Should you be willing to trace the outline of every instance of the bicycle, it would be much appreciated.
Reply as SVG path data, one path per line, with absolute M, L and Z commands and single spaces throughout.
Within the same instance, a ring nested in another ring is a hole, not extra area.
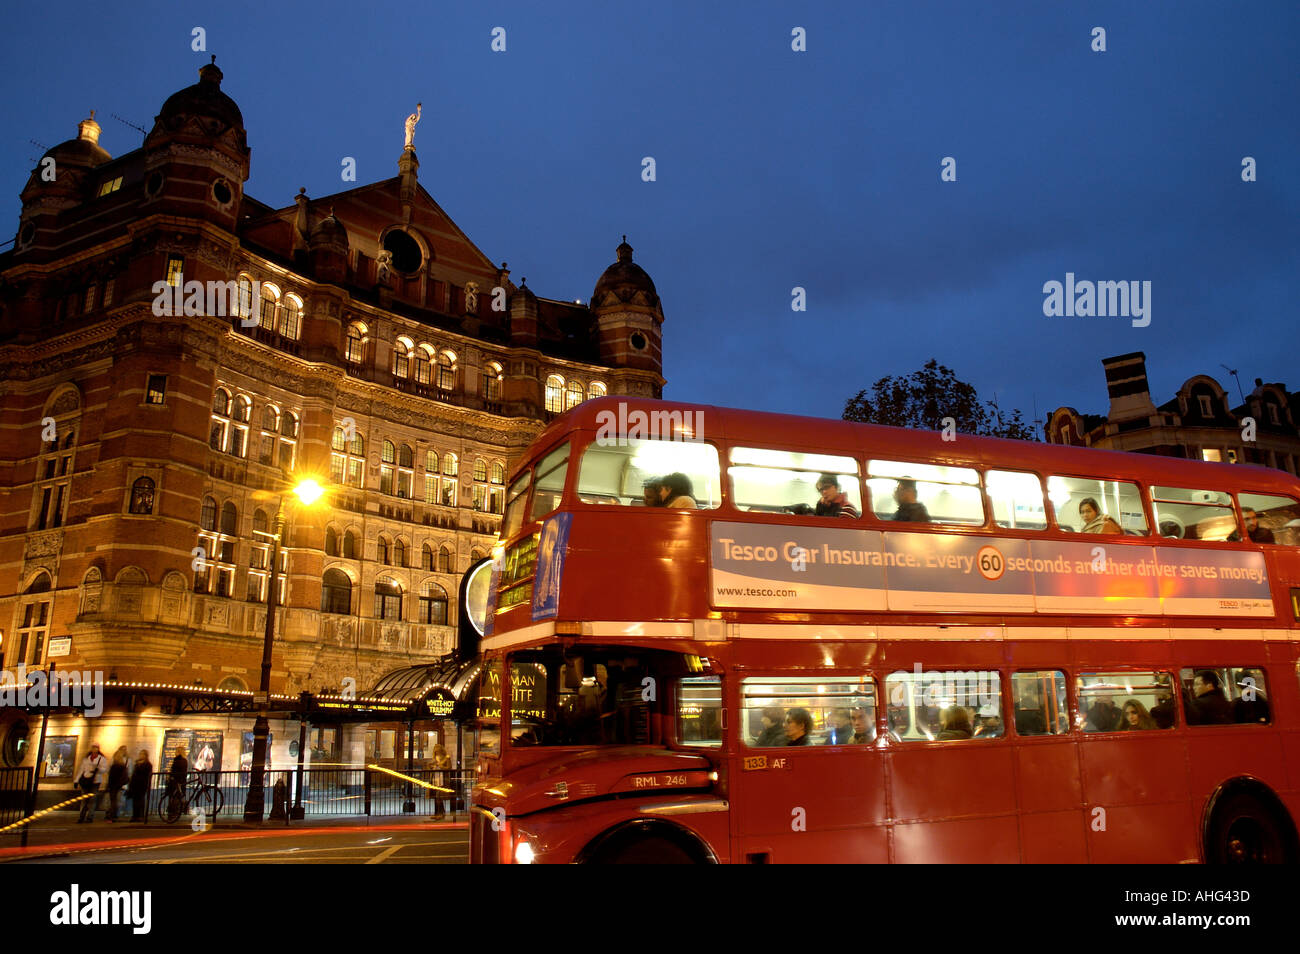
M 204 779 L 204 772 L 192 772 L 185 790 L 178 791 L 176 786 L 169 781 L 159 798 L 158 813 L 168 824 L 174 823 L 185 813 L 199 814 L 208 819 L 214 819 L 220 812 L 224 804 L 224 797 L 220 787 Z

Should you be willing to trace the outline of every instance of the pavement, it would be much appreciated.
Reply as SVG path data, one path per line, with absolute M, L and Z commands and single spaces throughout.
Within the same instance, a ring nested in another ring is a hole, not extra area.
M 334 836 L 381 833 L 408 836 L 424 832 L 456 833 L 461 841 L 469 826 L 465 814 L 438 821 L 428 815 L 370 816 L 312 816 L 296 821 L 265 821 L 261 825 L 243 822 L 242 816 L 218 817 L 217 823 L 200 824 L 183 818 L 171 825 L 156 820 L 148 823 L 108 822 L 99 818 L 83 825 L 77 822 L 75 812 L 57 812 L 28 823 L 28 845 L 22 848 L 18 831 L 0 834 L 0 863 L 74 857 L 87 861 L 99 860 L 88 856 L 93 853 L 116 853 L 156 848 L 194 848 L 200 841 L 206 849 L 221 841 L 274 840 L 277 846 L 298 841 L 308 844 L 337 840 Z

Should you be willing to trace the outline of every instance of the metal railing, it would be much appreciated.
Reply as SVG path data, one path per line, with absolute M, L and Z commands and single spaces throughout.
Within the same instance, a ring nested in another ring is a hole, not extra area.
M 26 802 L 31 783 L 32 768 L 0 768 L 0 827 L 19 821 L 25 816 Z
M 416 769 L 409 773 L 410 778 L 451 790 L 449 795 L 380 771 L 366 768 L 306 768 L 303 772 L 302 808 L 305 816 L 374 816 L 465 812 L 474 779 L 473 771 Z M 220 789 L 223 804 L 217 820 L 242 818 L 248 791 L 249 772 L 245 771 L 201 772 L 202 782 Z M 268 817 L 275 806 L 276 785 L 283 785 L 283 796 L 291 809 L 297 800 L 297 769 L 269 770 L 264 779 L 266 813 Z M 157 819 L 166 796 L 168 780 L 166 774 L 154 774 L 148 800 L 148 818 Z M 188 793 L 194 793 L 196 774 L 192 772 L 186 786 Z

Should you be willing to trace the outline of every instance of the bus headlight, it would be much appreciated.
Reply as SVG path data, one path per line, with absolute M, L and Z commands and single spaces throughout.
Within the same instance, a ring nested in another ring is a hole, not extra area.
M 535 853 L 530 843 L 526 840 L 521 840 L 516 844 L 514 859 L 516 864 L 532 864 L 535 857 Z

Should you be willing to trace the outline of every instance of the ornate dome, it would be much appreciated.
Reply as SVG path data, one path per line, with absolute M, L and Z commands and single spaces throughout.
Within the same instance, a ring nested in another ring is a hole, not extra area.
M 175 93 L 167 99 L 157 117 L 150 138 L 162 132 L 176 132 L 192 120 L 198 119 L 204 131 L 216 137 L 233 127 L 243 133 L 242 114 L 234 100 L 220 90 L 220 85 L 223 75 L 212 56 L 212 62 L 200 68 L 198 83 Z
M 309 238 L 309 245 L 314 248 L 334 246 L 346 250 L 350 246 L 345 226 L 335 215 L 332 207 L 330 213 L 312 228 Z
M 55 158 L 57 166 L 72 165 L 93 167 L 110 160 L 112 156 L 97 143 L 101 128 L 94 118 L 93 109 L 89 118 L 78 123 L 78 137 L 66 141 L 48 150 L 44 156 Z
M 639 266 L 632 261 L 633 248 L 627 243 L 625 234 L 623 241 L 616 249 L 617 261 L 606 269 L 597 282 L 591 298 L 591 307 L 597 307 L 606 304 L 611 293 L 618 302 L 629 302 L 640 297 L 638 303 L 653 307 L 658 304 L 657 291 L 649 275 Z

